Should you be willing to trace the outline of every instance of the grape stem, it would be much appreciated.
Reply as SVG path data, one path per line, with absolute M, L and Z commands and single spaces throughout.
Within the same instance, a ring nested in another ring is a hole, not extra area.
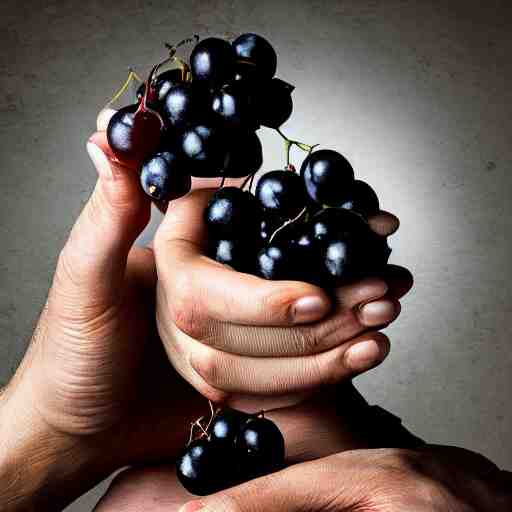
M 297 216 L 292 219 L 288 220 L 278 228 L 274 231 L 270 238 L 268 243 L 270 245 L 277 234 L 279 232 L 291 224 L 292 224 L 300 219 L 307 211 L 307 206 L 305 206 L 300 212 Z
M 190 424 L 190 430 L 189 439 L 187 445 L 187 446 L 192 442 L 195 428 L 199 425 L 200 425 L 200 421 L 205 417 L 202 417 L 198 419 Z
M 244 190 L 247 184 L 248 183 L 250 182 L 249 192 L 251 188 L 253 183 L 255 173 L 251 173 L 242 184 L 240 187 L 241 190 Z
M 208 431 L 210 427 L 212 422 L 216 415 L 216 412 L 214 408 L 213 404 L 211 400 L 208 400 L 209 405 L 210 409 L 210 418 L 208 423 L 206 427 L 206 431 Z
M 108 107 L 120 98 L 125 92 L 131 83 L 132 81 L 136 81 L 141 82 L 143 81 L 135 71 L 131 68 L 129 68 L 129 72 L 128 76 L 126 80 L 122 86 L 115 94 L 107 104 L 106 107 Z
M 285 151 L 286 159 L 286 167 L 289 168 L 290 164 L 290 153 L 291 147 L 295 145 L 303 151 L 309 154 L 313 151 L 314 148 L 318 146 L 318 144 L 312 145 L 307 144 L 293 139 L 288 138 L 279 128 L 275 128 L 275 131 L 283 138 L 284 142 Z

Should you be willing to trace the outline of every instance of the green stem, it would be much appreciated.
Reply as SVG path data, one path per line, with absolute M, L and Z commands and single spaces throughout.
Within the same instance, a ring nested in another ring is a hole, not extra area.
M 275 128 L 275 131 L 283 138 L 285 147 L 286 163 L 287 168 L 290 164 L 290 151 L 292 146 L 296 146 L 303 151 L 309 154 L 313 151 L 314 148 L 318 146 L 318 144 L 312 145 L 307 144 L 293 139 L 288 138 L 279 128 Z

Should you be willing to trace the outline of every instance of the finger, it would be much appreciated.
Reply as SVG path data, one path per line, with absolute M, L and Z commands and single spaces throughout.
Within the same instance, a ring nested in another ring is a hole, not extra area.
M 414 279 L 410 271 L 403 267 L 392 265 L 387 265 L 383 273 L 380 277 L 386 282 L 389 288 L 387 296 L 395 299 L 399 299 L 408 293 L 414 284 Z
M 129 253 L 126 272 L 126 280 L 130 279 L 138 285 L 137 288 L 149 292 L 153 295 L 156 287 L 157 277 L 154 259 L 154 254 L 152 249 L 148 247 L 133 247 Z
M 265 396 L 274 395 L 284 395 L 307 392 L 325 385 L 331 385 L 353 377 L 376 366 L 383 361 L 389 352 L 389 340 L 381 333 L 369 332 L 329 351 L 309 356 L 276 358 L 260 357 L 248 357 L 225 353 L 204 345 L 194 340 L 188 340 L 186 357 L 182 347 L 165 343 L 165 347 L 172 359 L 180 366 L 186 377 L 197 390 L 209 398 L 215 399 L 208 394 L 214 389 L 228 395 L 234 393 Z
M 65 272 L 70 281 L 84 289 L 95 289 L 97 299 L 101 295 L 101 291 L 116 293 L 116 285 L 122 281 L 129 252 L 136 238 L 148 223 L 150 214 L 150 204 L 141 190 L 135 170 L 112 160 L 105 134 L 97 132 L 90 139 L 86 146 L 99 177 L 93 192 L 75 224 L 59 259 L 58 272 Z
M 211 188 L 196 191 L 174 202 L 168 210 L 155 238 L 155 246 L 158 275 L 168 295 L 174 298 L 172 305 L 174 318 L 185 319 L 185 324 L 196 322 L 200 317 L 241 324 L 254 325 L 291 325 L 315 321 L 326 315 L 331 307 L 331 301 L 324 291 L 313 285 L 296 281 L 269 281 L 250 275 L 237 272 L 202 255 L 206 234 L 203 219 L 203 212 L 212 193 Z
M 383 298 L 387 289 L 385 283 L 375 278 L 369 278 L 356 285 L 346 286 L 338 290 L 338 300 L 333 312 L 321 321 L 304 325 L 298 325 L 293 329 L 282 326 L 264 327 L 266 326 L 241 325 L 199 318 L 199 314 L 191 314 L 185 325 L 182 317 L 173 318 L 173 331 L 170 335 L 173 339 L 182 340 L 184 345 L 197 341 L 217 349 L 234 354 L 258 357 L 277 357 L 310 355 L 326 351 L 342 344 L 369 329 L 388 324 L 394 320 L 400 312 L 400 302 Z
M 96 120 L 96 126 L 98 132 L 102 132 L 106 131 L 111 118 L 118 111 L 109 107 L 104 107 L 99 113 Z
M 379 213 L 373 216 L 369 217 L 368 222 L 373 231 L 382 236 L 390 236 L 398 230 L 400 223 L 398 218 L 394 215 L 388 212 L 381 210 Z
M 338 456 L 334 455 L 317 461 L 298 464 L 276 473 L 250 481 L 244 484 L 188 503 L 181 508 L 179 512 L 266 512 L 278 510 L 280 512 L 296 512 L 324 510 L 352 510 L 352 504 L 356 505 L 355 500 L 345 503 L 350 494 L 350 487 L 347 498 L 340 478 L 341 467 L 337 467 L 331 462 Z M 350 474 L 351 468 L 346 468 L 345 472 L 341 474 L 346 475 L 346 482 L 353 480 L 355 475 Z

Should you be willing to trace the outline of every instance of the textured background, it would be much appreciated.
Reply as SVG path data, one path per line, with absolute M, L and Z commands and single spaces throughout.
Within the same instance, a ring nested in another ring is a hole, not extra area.
M 352 161 L 358 174 L 376 187 L 384 207 L 401 216 L 402 228 L 393 241 L 395 262 L 410 266 L 416 278 L 416 288 L 404 302 L 403 317 L 389 330 L 394 351 L 384 365 L 358 381 L 369 399 L 398 413 L 416 433 L 435 442 L 460 444 L 483 452 L 501 465 L 512 467 L 512 403 L 512 366 L 510 316 L 512 312 L 512 201 L 512 58 L 512 8 L 508 0 L 441 0 L 239 1 L 67 1 L 1 0 L 0 9 L 0 168 L 2 199 L 0 203 L 0 383 L 6 383 L 21 358 L 48 287 L 56 257 L 72 223 L 92 189 L 96 177 L 83 146 L 94 126 L 95 114 L 125 78 L 127 65 L 142 71 L 162 56 L 161 42 L 173 42 L 197 32 L 202 35 L 226 32 L 257 31 L 272 40 L 280 57 L 278 75 L 296 85 L 294 118 L 284 127 L 292 137 L 338 149 Z M 266 170 L 282 165 L 281 141 L 270 132 L 264 132 Z M 97 490 L 70 507 L 70 511 L 89 511 L 96 499 Z

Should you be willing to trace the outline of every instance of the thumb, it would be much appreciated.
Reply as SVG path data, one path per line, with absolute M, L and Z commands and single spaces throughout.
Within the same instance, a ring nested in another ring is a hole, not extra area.
M 99 178 L 93 192 L 72 229 L 68 240 L 60 256 L 57 268 L 57 277 L 63 276 L 59 284 L 80 289 L 80 295 L 85 296 L 89 290 L 94 291 L 94 299 L 106 298 L 105 294 L 115 293 L 123 280 L 128 254 L 135 240 L 149 222 L 150 214 L 150 201 L 146 198 L 141 189 L 137 170 L 118 163 L 110 151 L 105 133 L 97 132 L 87 142 L 87 151 L 98 173 Z

